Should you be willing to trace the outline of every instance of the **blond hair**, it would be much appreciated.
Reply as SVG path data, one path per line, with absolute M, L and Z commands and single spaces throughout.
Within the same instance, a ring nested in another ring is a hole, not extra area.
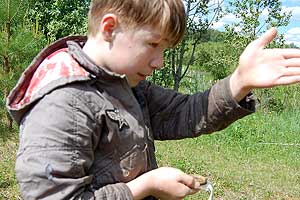
M 102 18 L 105 14 L 110 13 L 116 14 L 121 20 L 124 23 L 129 27 L 132 26 L 137 26 L 150 25 L 161 30 L 162 36 L 167 39 L 170 46 L 174 46 L 179 43 L 183 36 L 185 32 L 186 26 L 186 17 L 185 12 L 184 5 L 182 0 L 92 0 L 89 13 L 88 20 L 88 34 L 94 36 L 97 34 L 99 25 Z

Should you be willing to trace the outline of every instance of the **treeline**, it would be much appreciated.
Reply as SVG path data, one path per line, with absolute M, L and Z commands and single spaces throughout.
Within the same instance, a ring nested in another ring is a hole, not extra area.
M 155 72 L 150 79 L 157 84 L 187 93 L 190 93 L 208 88 L 214 82 L 230 74 L 237 65 L 239 56 L 248 43 L 254 39 L 271 26 L 287 26 L 292 13 L 283 12 L 280 0 L 269 1 L 251 0 L 231 0 L 227 6 L 222 0 L 213 2 L 200 0 L 185 0 L 187 16 L 187 32 L 181 43 L 175 48 L 165 51 L 165 66 L 162 70 Z M 90 1 L 84 0 L 47 0 L 43 1 L 23 0 L 0 0 L 0 40 L 1 44 L 0 49 L 0 121 L 0 134 L 13 129 L 13 124 L 5 109 L 5 99 L 9 92 L 16 83 L 21 73 L 28 65 L 36 54 L 44 47 L 50 43 L 64 36 L 78 34 L 85 34 L 87 25 L 87 14 Z M 287 108 L 292 108 L 298 105 L 295 97 L 300 89 L 296 86 L 258 91 L 257 95 L 260 100 L 261 110 L 268 111 L 282 111 Z M 214 23 L 227 14 L 231 14 L 241 20 L 233 24 L 225 26 L 224 32 L 216 31 L 211 28 Z M 279 35 L 277 40 L 272 43 L 270 47 L 285 47 L 283 36 Z M 268 16 L 261 22 L 262 12 L 268 10 Z
M 7 131 L 6 129 L 12 130 L 14 124 L 5 109 L 5 99 L 9 92 L 16 83 L 21 73 L 28 65 L 37 53 L 45 46 L 59 38 L 69 35 L 80 34 L 84 34 L 86 29 L 86 18 L 90 1 L 84 0 L 77 1 L 65 0 L 47 0 L 43 1 L 23 0 L 0 0 L 0 28 L 1 26 L 0 39 L 1 44 L 0 49 L 0 62 L 1 66 L 0 73 L 0 121 L 0 133 L 3 133 Z

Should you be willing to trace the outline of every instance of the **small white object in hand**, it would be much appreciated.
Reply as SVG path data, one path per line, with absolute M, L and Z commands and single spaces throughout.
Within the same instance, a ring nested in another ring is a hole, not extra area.
M 203 176 L 197 175 L 193 175 L 193 176 L 195 179 L 196 184 L 195 188 L 198 189 L 204 190 L 208 192 L 210 192 L 209 200 L 213 200 L 213 186 L 211 182 L 209 182 L 207 178 Z
M 213 200 L 213 186 L 212 185 L 208 180 L 206 184 L 201 186 L 201 189 L 202 187 L 205 191 L 210 192 L 210 195 L 208 200 Z

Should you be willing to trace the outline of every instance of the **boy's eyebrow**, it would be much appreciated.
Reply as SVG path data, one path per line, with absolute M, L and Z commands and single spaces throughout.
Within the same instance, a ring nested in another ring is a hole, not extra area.
M 169 40 L 166 38 L 162 39 L 162 41 L 163 45 L 168 46 L 170 46 L 170 40 Z
M 170 46 L 171 45 L 171 41 L 168 39 L 166 34 L 160 33 L 155 33 L 157 32 L 153 33 L 154 38 L 157 38 L 158 39 L 160 43 L 162 43 L 166 46 Z
M 168 48 L 170 48 L 168 47 L 172 45 L 170 44 L 171 42 L 168 38 L 161 36 L 160 43 L 161 43 Z
M 169 43 L 171 42 L 166 36 L 166 34 L 160 33 L 154 31 L 150 31 L 151 35 L 152 38 L 159 40 L 159 42 L 163 44 L 164 46 L 168 46 L 172 45 Z
M 153 32 L 152 31 L 152 36 L 153 38 L 162 40 L 163 38 L 162 39 L 162 34 L 157 33 Z

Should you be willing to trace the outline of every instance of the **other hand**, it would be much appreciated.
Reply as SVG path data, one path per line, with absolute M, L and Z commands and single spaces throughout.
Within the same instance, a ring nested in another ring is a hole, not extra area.
M 160 167 L 162 168 L 155 169 L 151 171 L 146 173 L 132 181 L 126 184 L 131 189 L 134 199 L 141 199 L 147 196 L 151 195 L 162 200 L 178 200 L 182 199 L 187 196 L 194 194 L 200 190 L 195 188 L 199 188 L 199 183 L 195 182 L 195 178 L 193 176 L 185 174 L 185 173 L 178 169 L 167 167 Z
M 260 37 L 249 44 L 244 51 L 240 57 L 239 61 L 239 65 L 232 75 L 230 81 L 230 85 L 232 94 L 237 101 L 241 100 L 244 96 L 248 94 L 251 89 L 258 88 L 267 88 L 280 85 L 286 85 L 295 83 L 300 82 L 300 49 L 264 49 L 276 36 L 277 32 L 276 28 L 272 28 L 269 30 Z

